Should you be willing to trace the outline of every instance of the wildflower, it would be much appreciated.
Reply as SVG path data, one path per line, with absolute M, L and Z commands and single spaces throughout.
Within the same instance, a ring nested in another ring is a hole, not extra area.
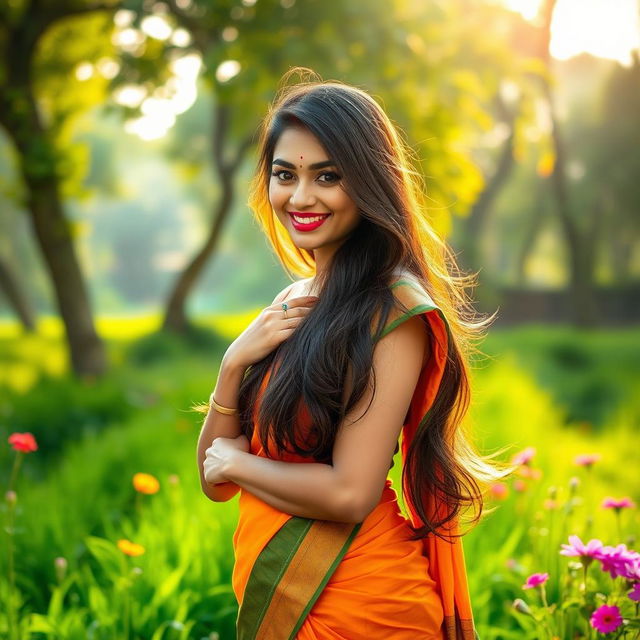
M 157 493 L 160 487 L 158 480 L 152 475 L 144 473 L 136 473 L 133 477 L 133 486 L 138 492 L 146 494 L 153 494 Z
M 5 499 L 7 503 L 11 506 L 15 505 L 17 501 L 17 496 L 16 492 L 12 490 L 8 490 L 5 494 Z
M 542 474 L 541 469 L 533 468 L 527 465 L 524 465 L 520 467 L 514 472 L 519 476 L 536 480 L 541 478 Z
M 549 510 L 553 510 L 557 509 L 559 505 L 557 501 L 552 499 L 546 499 L 543 503 L 544 508 Z
M 640 554 L 634 551 L 629 551 L 623 562 L 623 568 L 620 575 L 628 580 L 636 582 L 640 582 Z
M 569 545 L 565 544 L 562 544 L 563 550 L 559 551 L 561 555 L 570 556 L 575 556 L 596 558 L 603 545 L 601 541 L 597 539 L 592 539 L 585 545 L 577 535 L 569 536 Z
M 121 539 L 117 541 L 117 547 L 125 554 L 131 556 L 137 556 L 142 555 L 145 551 L 143 546 L 125 539 Z
M 490 488 L 490 492 L 493 497 L 497 499 L 501 500 L 506 498 L 508 494 L 508 487 L 505 483 L 501 482 L 496 482 L 491 484 Z
M 576 492 L 580 484 L 580 479 L 576 476 L 572 476 L 569 481 L 569 486 L 571 495 L 575 495 Z
M 527 485 L 523 480 L 519 479 L 515 479 L 513 483 L 513 487 L 515 491 L 519 492 L 523 492 L 527 490 Z
M 614 605 L 610 606 L 605 604 L 595 610 L 590 619 L 590 623 L 592 627 L 601 633 L 608 633 L 614 631 L 621 625 L 623 621 L 618 607 Z
M 176 474 L 172 474 L 168 476 L 168 480 L 171 485 L 177 485 L 180 483 L 180 479 L 178 475 Z
M 9 444 L 11 444 L 14 450 L 26 453 L 36 451 L 38 448 L 36 441 L 33 435 L 29 432 L 19 433 L 16 432 L 11 434 L 8 439 Z
M 634 572 L 638 571 L 637 579 L 640 579 L 640 554 L 632 550 L 628 550 L 625 544 L 620 544 L 615 547 L 609 546 L 604 546 L 598 553 L 597 557 L 601 564 L 602 570 L 609 573 L 612 578 L 621 577 L 628 577 L 628 579 L 634 579 Z
M 592 539 L 585 545 L 577 535 L 569 536 L 569 544 L 562 544 L 563 549 L 559 553 L 566 556 L 579 556 L 584 566 L 587 568 L 594 558 L 600 559 L 600 552 L 603 547 L 603 543 L 597 539 Z
M 528 577 L 525 583 L 522 587 L 524 589 L 528 589 L 537 587 L 543 585 L 547 581 L 549 577 L 549 573 L 534 573 Z
M 574 457 L 574 462 L 576 465 L 585 467 L 589 470 L 593 464 L 601 459 L 601 454 L 582 454 Z
M 529 447 L 514 455 L 511 460 L 512 464 L 525 465 L 529 465 L 537 450 L 533 447 Z
M 630 599 L 636 602 L 640 601 L 640 582 L 636 582 L 633 586 L 633 589 L 627 594 Z
M 610 497 L 608 497 L 603 500 L 601 507 L 606 508 L 610 508 L 615 509 L 617 513 L 624 508 L 632 508 L 636 506 L 634 502 L 628 497 L 617 499 Z

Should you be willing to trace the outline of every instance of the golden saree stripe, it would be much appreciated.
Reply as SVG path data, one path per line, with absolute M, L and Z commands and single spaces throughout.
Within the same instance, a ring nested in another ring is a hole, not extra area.
M 256 636 L 256 640 L 281 640 L 290 636 L 304 612 L 308 610 L 313 597 L 317 593 L 319 584 L 335 564 L 336 558 L 353 532 L 355 524 L 318 520 L 313 523 L 285 571 L 276 588 Z
M 466 619 L 461 619 L 457 614 L 454 616 L 445 616 L 444 620 L 445 636 L 446 640 L 478 640 L 478 636 L 472 620 Z

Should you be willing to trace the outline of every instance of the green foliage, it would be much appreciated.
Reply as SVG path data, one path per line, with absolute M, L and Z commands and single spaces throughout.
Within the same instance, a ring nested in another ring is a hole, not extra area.
M 106 427 L 123 421 L 131 414 L 133 407 L 133 398 L 129 398 L 126 390 L 116 375 L 106 377 L 97 382 L 85 383 L 73 378 L 59 378 L 42 374 L 28 391 L 20 392 L 0 387 L 0 406 L 3 410 L 3 420 L 0 426 L 0 436 L 4 441 L 11 431 L 32 432 L 42 449 L 41 458 L 46 461 L 58 455 L 70 440 L 76 439 L 89 432 L 98 433 Z M 3 468 L 2 478 L 8 473 L 7 452 L 4 448 L 0 452 L 0 464 Z
M 637 393 L 637 378 L 631 374 L 640 357 L 640 331 L 636 328 L 618 329 L 614 332 L 603 332 L 596 330 L 579 330 L 567 327 L 530 327 L 492 333 L 484 349 L 491 354 L 503 354 L 508 350 L 516 355 L 518 364 L 532 373 L 540 386 L 552 395 L 555 403 L 565 411 L 564 421 L 571 423 L 582 423 L 582 429 L 603 429 L 605 424 L 616 418 L 621 407 L 638 406 Z
M 165 362 L 182 357 L 188 356 L 189 352 L 195 352 L 203 350 L 213 353 L 219 353 L 224 351 L 228 345 L 228 341 L 215 332 L 200 326 L 193 326 L 183 335 L 175 334 L 168 332 L 159 331 L 145 336 L 132 343 L 128 349 L 127 360 L 138 365 L 144 365 Z
M 193 403 L 206 397 L 214 383 L 218 356 L 206 344 L 198 351 L 176 350 L 176 357 L 141 365 L 123 363 L 117 370 L 123 384 L 137 399 L 128 417 L 99 432 L 89 431 L 67 442 L 61 459 L 43 467 L 43 479 L 21 477 L 18 485 L 17 526 L 14 537 L 21 608 L 25 628 L 23 638 L 136 638 L 203 638 L 215 630 L 222 640 L 232 640 L 237 609 L 230 583 L 233 561 L 232 536 L 237 518 L 237 500 L 214 504 L 202 496 L 194 460 L 200 417 L 188 411 Z M 463 539 L 475 619 L 482 639 L 541 638 L 539 624 L 512 609 L 514 598 L 524 598 L 535 609 L 538 594 L 521 590 L 528 574 L 549 571 L 548 595 L 550 602 L 563 597 L 564 631 L 558 637 L 567 640 L 584 627 L 578 595 L 566 590 L 567 562 L 557 552 L 569 534 L 600 538 L 607 544 L 632 543 L 628 536 L 637 529 L 637 513 L 622 513 L 620 534 L 612 512 L 598 508 L 602 497 L 628 495 L 640 502 L 629 472 L 640 464 L 640 455 L 627 447 L 640 413 L 629 394 L 620 395 L 627 407 L 608 414 L 604 431 L 587 431 L 567 421 L 561 393 L 544 388 L 537 378 L 539 363 L 529 356 L 537 352 L 540 363 L 559 351 L 575 365 L 582 356 L 574 354 L 575 344 L 560 330 L 530 328 L 492 333 L 484 347 L 494 358 L 473 370 L 475 398 L 468 424 L 482 451 L 489 452 L 508 444 L 514 452 L 530 445 L 537 449 L 532 466 L 541 477 L 514 476 L 506 481 L 508 491 L 503 500 L 487 498 L 488 515 Z M 593 368 L 607 370 L 609 356 L 630 350 L 634 332 L 589 334 L 586 350 Z M 154 495 L 136 494 L 130 481 L 135 472 L 151 473 L 159 479 L 160 491 Z M 574 455 L 598 451 L 603 457 L 590 472 L 573 464 Z M 136 342 L 126 341 L 117 327 L 110 347 L 120 360 Z M 124 556 L 116 545 L 123 538 L 144 546 L 145 552 L 137 557 Z M 589 587 L 608 593 L 608 577 L 593 567 L 589 575 Z M 216 328 L 230 339 L 240 323 L 233 319 L 216 319 Z M 620 359 L 618 375 L 634 380 L 634 359 Z M 399 453 L 390 474 L 397 493 L 401 484 Z M 53 564 L 56 556 L 68 559 L 66 576 L 58 576 Z M 6 593 L 6 557 L 0 558 L 0 594 Z M 29 463 L 41 465 L 42 448 L 29 456 Z M 580 479 L 574 495 L 568 483 L 573 475 Z M 579 378 L 584 367 L 574 368 L 572 375 Z M 546 502 L 554 493 L 556 506 Z

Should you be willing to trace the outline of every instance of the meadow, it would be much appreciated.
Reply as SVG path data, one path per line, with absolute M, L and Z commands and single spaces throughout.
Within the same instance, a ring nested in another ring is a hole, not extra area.
M 35 335 L 25 336 L 12 324 L 0 325 L 0 483 L 3 526 L 0 568 L 0 637 L 11 639 L 118 640 L 233 639 L 237 609 L 230 582 L 233 561 L 232 538 L 237 516 L 237 497 L 228 503 L 212 503 L 200 491 L 195 450 L 202 417 L 189 408 L 209 396 L 224 347 L 251 318 L 251 314 L 204 320 L 188 345 L 154 333 L 157 317 L 100 319 L 98 327 L 107 342 L 113 368 L 105 378 L 81 385 L 68 375 L 59 323 L 42 318 Z M 635 392 L 640 351 L 640 329 L 590 331 L 535 326 L 491 331 L 473 368 L 474 401 L 467 423 L 481 451 L 488 453 L 507 446 L 500 459 L 519 461 L 517 472 L 489 489 L 484 517 L 463 539 L 476 626 L 482 640 L 514 639 L 639 638 L 637 587 L 637 542 L 640 400 Z M 399 455 L 390 474 L 397 492 L 400 485 Z M 7 442 L 12 434 L 33 434 L 16 445 Z

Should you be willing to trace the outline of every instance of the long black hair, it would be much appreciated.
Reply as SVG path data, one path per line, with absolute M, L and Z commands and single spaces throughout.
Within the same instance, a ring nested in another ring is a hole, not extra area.
M 413 439 L 403 471 L 403 484 L 426 526 L 414 529 L 414 539 L 424 537 L 456 517 L 463 505 L 476 506 L 474 522 L 479 520 L 483 505 L 481 483 L 506 475 L 486 460 L 473 449 L 460 426 L 469 403 L 468 358 L 473 342 L 492 319 L 477 319 L 464 289 L 474 283 L 472 276 L 459 274 L 451 251 L 429 224 L 423 183 L 410 160 L 411 152 L 382 108 L 366 91 L 340 82 L 313 80 L 282 88 L 261 125 L 258 166 L 251 187 L 249 203 L 287 272 L 293 277 L 314 275 L 319 302 L 295 332 L 267 357 L 248 368 L 238 394 L 242 432 L 250 439 L 257 424 L 261 426 L 258 436 L 268 456 L 270 437 L 280 455 L 284 450 L 330 464 L 334 442 L 342 420 L 363 396 L 372 381 L 373 348 L 394 309 L 399 303 L 390 286 L 399 270 L 408 271 L 419 281 L 446 316 L 450 331 L 446 366 L 436 399 L 425 424 Z M 296 247 L 274 213 L 267 196 L 274 150 L 281 133 L 293 126 L 305 128 L 315 136 L 336 164 L 344 188 L 357 206 L 362 220 L 335 252 L 327 269 L 315 275 L 313 252 Z M 442 518 L 427 513 L 423 499 L 426 491 L 436 492 L 449 508 Z M 261 383 L 271 365 L 270 380 L 261 397 L 255 425 L 252 416 Z M 301 406 L 308 412 L 310 427 L 303 434 L 297 424 Z

